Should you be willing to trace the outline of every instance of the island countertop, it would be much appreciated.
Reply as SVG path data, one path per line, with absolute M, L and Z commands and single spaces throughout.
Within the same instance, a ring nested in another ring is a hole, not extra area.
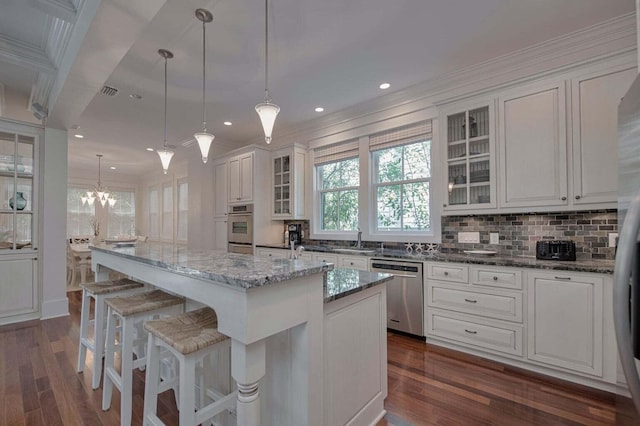
M 198 250 L 170 244 L 156 243 L 138 243 L 132 244 L 103 244 L 90 246 L 91 249 L 138 261 L 150 265 L 195 278 L 215 281 L 246 290 L 292 279 L 329 271 L 333 269 L 333 265 L 315 261 L 278 259 L 271 260 L 244 254 L 229 253 L 221 250 Z
M 342 298 L 393 279 L 393 274 L 363 271 L 351 269 L 338 268 L 325 273 L 324 286 L 324 303 L 328 303 L 335 300 Z

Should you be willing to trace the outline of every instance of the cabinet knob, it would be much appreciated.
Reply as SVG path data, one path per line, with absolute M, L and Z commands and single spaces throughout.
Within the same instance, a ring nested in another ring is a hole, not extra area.
M 563 201 L 566 201 L 568 199 L 566 198 L 568 197 L 565 196 L 561 197 L 562 202 Z
M 575 198 L 577 200 L 578 200 L 582 197 L 580 195 L 576 195 Z
M 443 207 L 447 207 L 447 204 L 443 204 Z
M 350 262 L 350 265 L 352 266 L 355 264 L 352 262 Z
M 449 272 L 445 271 L 444 274 L 446 276 L 450 275 L 449 274 Z
M 493 276 L 493 280 L 496 281 L 498 280 L 498 277 L 497 276 Z

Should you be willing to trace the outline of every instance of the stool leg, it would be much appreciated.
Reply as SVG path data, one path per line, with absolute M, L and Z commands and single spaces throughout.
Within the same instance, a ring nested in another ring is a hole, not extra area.
M 111 308 L 108 308 L 107 319 L 107 331 L 105 359 L 105 371 L 103 385 L 103 392 L 102 409 L 106 410 L 110 409 L 113 389 L 113 381 L 109 374 L 111 370 L 115 371 L 114 363 L 115 353 L 115 337 L 116 319 Z
M 81 315 L 80 326 L 79 347 L 77 368 L 77 372 L 81 372 L 84 370 L 86 359 L 86 351 L 87 349 L 86 344 L 83 340 L 88 337 L 88 331 L 90 304 L 90 297 L 87 292 L 87 291 L 83 289 Z
M 180 364 L 179 392 L 180 396 L 180 402 L 179 423 L 182 425 L 195 425 L 195 378 L 196 358 L 185 357 Z
M 159 348 L 155 343 L 155 339 L 153 334 L 149 333 L 147 349 L 147 365 L 145 379 L 144 408 L 143 425 L 149 424 L 147 422 L 148 416 L 152 415 L 156 415 L 158 387 L 160 382 L 159 372 L 160 362 L 160 352 Z
M 134 333 L 133 329 L 135 322 L 134 316 L 129 316 L 122 319 L 121 344 L 122 348 L 121 357 L 121 410 L 120 417 L 122 426 L 127 426 L 131 424 L 132 408 L 132 392 L 133 370 L 133 347 Z
M 99 386 L 102 373 L 102 361 L 104 354 L 105 339 L 104 330 L 104 320 L 105 308 L 104 297 L 97 295 L 95 299 L 94 328 L 94 365 L 92 381 L 92 389 L 96 390 Z

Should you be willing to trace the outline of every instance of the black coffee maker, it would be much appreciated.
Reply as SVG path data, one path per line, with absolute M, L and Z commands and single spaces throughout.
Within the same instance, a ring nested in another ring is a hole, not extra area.
M 294 245 L 300 245 L 302 242 L 302 224 L 288 224 L 289 240 L 290 244 L 292 242 L 296 244 Z

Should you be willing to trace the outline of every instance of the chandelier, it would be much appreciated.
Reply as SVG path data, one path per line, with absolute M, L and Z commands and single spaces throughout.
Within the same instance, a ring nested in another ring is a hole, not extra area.
M 101 158 L 104 156 L 101 154 L 95 154 L 98 158 L 98 179 L 97 186 L 91 191 L 86 191 L 86 196 L 82 196 L 81 200 L 84 205 L 88 203 L 91 207 L 93 205 L 96 198 L 98 199 L 103 207 L 108 203 L 111 208 L 116 204 L 116 199 L 111 196 L 107 189 L 102 187 L 101 182 Z

